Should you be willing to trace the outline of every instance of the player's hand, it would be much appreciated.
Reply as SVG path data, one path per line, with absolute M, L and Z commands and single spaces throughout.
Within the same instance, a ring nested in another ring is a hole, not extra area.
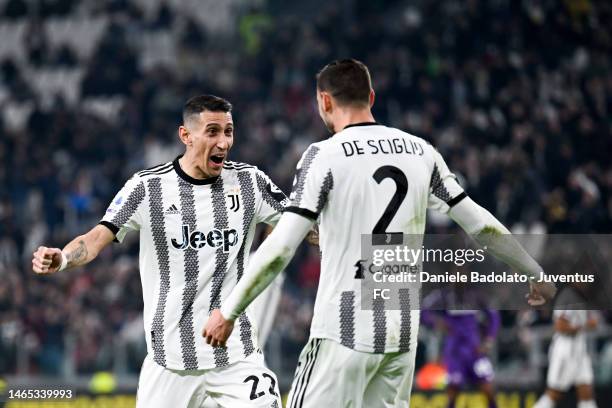
M 306 237 L 306 241 L 310 244 L 314 246 L 319 246 L 319 232 L 318 225 L 314 224 L 310 231 L 308 233 Z
M 530 293 L 526 296 L 529 306 L 540 306 L 553 299 L 556 293 L 556 288 L 554 284 L 547 282 L 536 282 L 530 281 Z
M 202 334 L 208 344 L 212 345 L 214 347 L 225 347 L 227 339 L 229 338 L 234 326 L 234 322 L 224 318 L 219 309 L 214 309 L 211 314 L 205 327 Z
M 61 250 L 58 248 L 49 248 L 41 246 L 33 253 L 32 266 L 34 272 L 38 274 L 51 274 L 57 272 L 62 263 L 62 259 L 63 255 Z

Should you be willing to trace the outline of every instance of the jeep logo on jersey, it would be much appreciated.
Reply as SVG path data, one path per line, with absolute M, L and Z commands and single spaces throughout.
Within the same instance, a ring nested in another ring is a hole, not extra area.
M 184 250 L 188 247 L 195 249 L 199 249 L 207 245 L 213 248 L 223 246 L 223 252 L 229 252 L 230 247 L 236 245 L 238 241 L 238 232 L 234 229 L 226 229 L 220 230 L 215 228 L 206 233 L 198 231 L 194 231 L 190 233 L 189 225 L 182 225 L 182 236 L 180 242 L 173 238 L 171 240 L 173 247 L 180 250 Z

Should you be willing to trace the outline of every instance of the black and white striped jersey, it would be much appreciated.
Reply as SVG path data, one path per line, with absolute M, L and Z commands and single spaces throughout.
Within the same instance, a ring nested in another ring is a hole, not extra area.
M 223 298 L 228 295 L 244 272 L 257 223 L 275 224 L 288 200 L 262 171 L 253 166 L 229 161 L 225 163 L 220 176 L 202 180 L 192 178 L 181 169 L 177 160 L 135 174 L 117 194 L 108 208 L 101 223 L 111 229 L 120 242 L 130 230 L 140 231 L 140 249 L 139 262 L 144 302 L 144 323 L 147 347 L 155 362 L 167 368 L 183 370 L 202 369 L 225 366 L 258 351 L 256 331 L 248 311 L 236 319 L 236 328 L 228 340 L 226 348 L 213 348 L 205 342 L 201 334 L 210 311 L 219 307 Z
M 320 244 L 322 255 L 321 273 L 311 329 L 311 338 L 329 338 L 358 351 L 374 353 L 407 351 L 415 347 L 419 316 L 414 297 L 400 290 L 398 299 L 402 310 L 385 310 L 384 303 L 374 303 L 373 310 L 361 309 L 361 279 L 356 279 L 356 269 L 362 261 L 361 246 L 362 234 L 387 234 L 397 233 L 421 235 L 425 232 L 426 209 L 431 208 L 446 212 L 466 195 L 438 152 L 422 139 L 399 130 L 371 123 L 349 126 L 329 139 L 310 145 L 298 164 L 290 205 L 284 210 L 319 220 Z

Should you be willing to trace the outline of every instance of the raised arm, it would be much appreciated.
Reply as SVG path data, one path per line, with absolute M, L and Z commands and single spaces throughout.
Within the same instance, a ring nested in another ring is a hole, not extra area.
M 109 205 L 100 223 L 85 234 L 77 237 L 65 246 L 63 250 L 56 248 L 39 247 L 33 255 L 32 263 L 34 272 L 41 274 L 50 274 L 67 268 L 84 265 L 95 259 L 101 250 L 114 240 L 121 242 L 129 230 L 139 230 L 141 223 L 141 210 L 146 193 L 144 182 L 137 174 L 129 179 L 115 196 Z
M 68 268 L 84 265 L 95 259 L 101 250 L 114 240 L 115 235 L 108 228 L 102 225 L 97 225 L 88 232 L 75 238 L 61 250 L 58 248 L 48 248 L 43 246 L 39 247 L 33 255 L 32 263 L 34 272 L 38 274 L 51 274 L 59 271 Z

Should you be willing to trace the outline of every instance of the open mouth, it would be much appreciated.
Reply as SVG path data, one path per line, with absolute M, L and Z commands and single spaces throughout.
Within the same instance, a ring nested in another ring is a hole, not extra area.
M 221 154 L 217 155 L 212 155 L 210 156 L 210 160 L 214 163 L 219 165 L 223 163 L 225 156 Z

